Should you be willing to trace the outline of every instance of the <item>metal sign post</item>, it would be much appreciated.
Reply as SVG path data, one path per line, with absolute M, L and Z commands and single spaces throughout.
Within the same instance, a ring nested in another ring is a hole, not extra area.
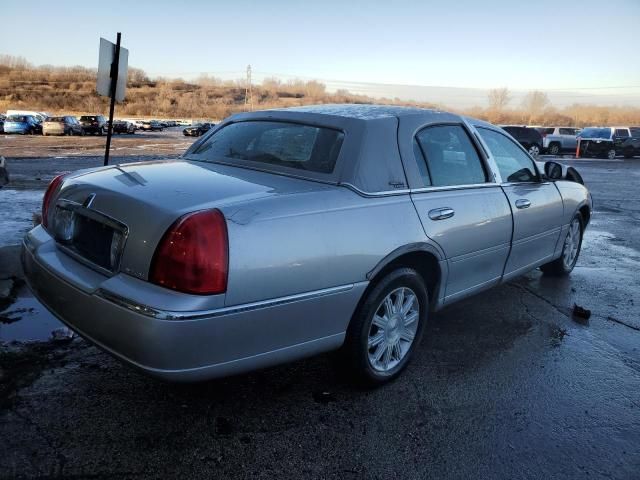
M 118 69 L 120 53 L 121 33 L 118 31 L 114 55 L 114 60 L 111 66 L 111 80 L 110 99 L 109 120 L 106 143 L 104 166 L 108 166 L 111 141 L 113 130 L 113 120 L 115 104 L 115 94 L 118 78 Z
M 105 154 L 104 165 L 108 165 L 109 160 L 111 140 L 113 132 L 113 119 L 115 102 L 124 100 L 125 94 L 127 76 L 128 54 L 128 50 L 121 47 L 121 33 L 118 31 L 116 45 L 102 38 L 100 40 L 99 61 L 97 83 L 97 90 L 98 94 L 110 97 L 109 121 L 107 135 Z

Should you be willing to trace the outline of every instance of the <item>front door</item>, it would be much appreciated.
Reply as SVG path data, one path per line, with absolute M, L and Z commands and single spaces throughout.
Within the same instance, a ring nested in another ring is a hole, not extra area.
M 551 260 L 559 238 L 563 213 L 563 203 L 559 192 L 553 183 L 542 181 L 534 162 L 515 142 L 505 135 L 492 129 L 478 127 L 478 131 L 490 150 L 502 178 L 502 189 L 508 199 L 513 215 L 513 233 L 512 246 L 503 276 L 507 279 L 534 268 Z

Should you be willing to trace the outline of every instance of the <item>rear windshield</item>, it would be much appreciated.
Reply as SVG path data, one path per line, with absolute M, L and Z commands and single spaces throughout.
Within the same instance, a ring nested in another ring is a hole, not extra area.
M 27 122 L 27 117 L 25 116 L 16 115 L 12 115 L 8 117 L 7 117 L 6 121 L 9 122 L 19 122 L 24 123 L 22 122 Z
M 585 128 L 580 132 L 579 136 L 583 138 L 599 138 L 606 139 L 610 138 L 611 130 L 607 128 Z
M 97 117 L 93 116 L 82 116 L 81 115 L 80 120 L 91 121 L 96 121 L 97 119 Z
M 266 165 L 270 165 L 328 174 L 333 172 L 343 140 L 343 133 L 333 129 L 287 122 L 265 121 L 247 121 L 227 125 L 187 152 L 186 157 L 193 160 L 228 163 L 228 160 L 236 160 L 240 162 L 230 162 L 265 168 Z
M 65 121 L 65 117 L 52 117 L 45 120 L 48 122 L 63 122 Z

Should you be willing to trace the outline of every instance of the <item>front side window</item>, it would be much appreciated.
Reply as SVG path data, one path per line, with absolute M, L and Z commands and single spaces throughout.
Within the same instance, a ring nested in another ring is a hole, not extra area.
M 531 182 L 538 181 L 539 178 L 532 159 L 515 143 L 508 137 L 496 131 L 485 128 L 479 127 L 478 131 L 491 152 L 501 175 L 503 182 Z
M 419 132 L 416 136 L 421 155 L 415 150 L 420 171 L 426 186 L 448 186 L 480 184 L 488 181 L 478 153 L 465 130 L 459 125 L 437 125 L 439 126 L 428 127 Z
M 263 168 L 268 165 L 290 168 L 328 174 L 333 172 L 344 137 L 342 132 L 332 129 L 288 122 L 266 121 L 247 121 L 230 124 L 214 133 L 203 142 L 187 152 L 186 157 L 193 160 L 214 162 L 225 159 L 236 160 Z

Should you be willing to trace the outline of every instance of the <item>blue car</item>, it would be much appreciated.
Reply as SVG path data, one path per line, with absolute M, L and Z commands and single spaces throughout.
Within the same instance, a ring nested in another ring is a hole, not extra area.
M 33 115 L 12 115 L 7 117 L 4 124 L 4 133 L 31 134 L 42 134 L 42 127 L 39 121 Z

